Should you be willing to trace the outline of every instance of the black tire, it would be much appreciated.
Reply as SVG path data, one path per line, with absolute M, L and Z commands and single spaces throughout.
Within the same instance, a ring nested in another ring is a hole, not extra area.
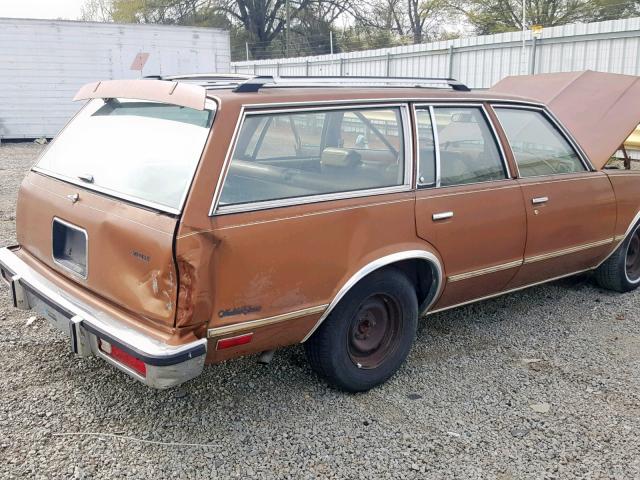
M 355 285 L 339 303 L 305 345 L 307 357 L 313 369 L 335 387 L 350 392 L 366 391 L 384 382 L 394 374 L 405 360 L 415 339 L 418 317 L 418 304 L 415 288 L 404 274 L 394 268 L 387 268 L 372 273 Z
M 640 286 L 640 224 L 638 224 L 616 250 L 595 272 L 595 278 L 599 286 L 603 288 L 623 293 L 634 290 Z

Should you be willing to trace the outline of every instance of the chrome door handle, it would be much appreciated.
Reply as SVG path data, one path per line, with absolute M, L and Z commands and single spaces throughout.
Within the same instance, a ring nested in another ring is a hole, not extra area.
M 455 214 L 451 211 L 446 212 L 434 213 L 432 216 L 433 221 L 437 221 L 452 218 Z
M 532 199 L 532 204 L 536 205 L 545 203 L 549 201 L 549 197 L 545 196 L 541 197 L 537 197 Z

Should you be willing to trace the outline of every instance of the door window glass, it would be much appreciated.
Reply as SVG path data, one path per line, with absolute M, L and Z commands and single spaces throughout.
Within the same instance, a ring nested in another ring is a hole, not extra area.
M 563 136 L 540 111 L 511 108 L 494 108 L 511 146 L 516 161 L 518 165 L 520 177 L 529 177 L 578 172 L 586 170 L 575 151 Z
M 421 186 L 435 185 L 436 179 L 436 159 L 435 152 L 434 137 L 430 113 L 428 109 L 420 109 L 416 111 L 416 116 L 418 140 L 418 156 L 419 160 L 418 175 L 418 184 Z
M 438 138 L 441 172 L 441 186 L 459 185 L 505 179 L 506 171 L 497 146 L 496 140 L 491 131 L 480 107 L 434 107 Z

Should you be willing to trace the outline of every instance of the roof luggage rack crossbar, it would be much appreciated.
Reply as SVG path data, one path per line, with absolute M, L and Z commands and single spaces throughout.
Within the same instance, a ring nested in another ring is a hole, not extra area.
M 471 91 L 468 87 L 457 80 L 451 78 L 421 77 L 392 77 L 370 76 L 282 76 L 278 77 L 268 76 L 257 76 L 251 78 L 240 84 L 234 89 L 234 92 L 256 92 L 265 86 L 312 86 L 316 87 L 329 86 L 353 86 L 353 84 L 364 87 L 371 86 L 379 86 L 390 87 L 394 86 L 403 87 L 433 87 L 439 85 L 445 85 L 456 91 Z

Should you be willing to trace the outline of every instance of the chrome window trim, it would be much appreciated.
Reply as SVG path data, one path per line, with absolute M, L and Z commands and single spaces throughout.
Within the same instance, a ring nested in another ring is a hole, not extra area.
M 174 215 L 180 215 L 184 208 L 188 196 L 192 188 L 195 177 L 211 137 L 216 117 L 219 110 L 219 100 L 212 98 L 205 99 L 205 106 L 204 110 L 209 110 L 213 112 L 213 118 L 199 157 L 193 168 L 190 179 L 181 197 L 178 208 L 171 207 L 112 190 L 92 184 L 88 184 L 72 177 L 68 177 L 46 169 L 37 166 L 38 162 L 44 156 L 51 146 L 62 133 L 87 106 L 92 101 L 98 99 L 90 99 L 71 119 L 39 155 L 31 169 L 33 171 L 83 188 L 84 189 L 104 194 L 114 198 L 123 200 L 136 205 L 146 207 Z M 151 103 L 161 103 L 145 100 L 140 100 Z
M 567 175 L 593 172 L 597 171 L 593 166 L 588 158 L 582 149 L 570 133 L 560 122 L 546 106 L 520 105 L 504 103 L 491 103 L 491 106 L 496 114 L 496 119 L 505 133 L 506 138 L 513 155 L 514 162 L 518 168 L 518 178 L 522 179 L 546 177 L 557 175 Z M 507 134 L 503 124 L 498 114 L 498 109 L 516 109 L 532 111 L 536 111 L 542 114 L 556 129 L 561 136 L 570 146 L 574 150 L 585 170 L 582 172 L 563 172 L 544 175 L 539 175 L 523 177 L 520 174 L 518 162 L 511 146 L 511 142 Z
M 434 147 L 435 169 L 435 187 L 438 188 L 441 186 L 441 157 L 439 145 L 439 135 L 436 123 L 435 111 L 432 105 L 428 107 L 430 119 L 433 136 Z M 419 135 L 417 139 L 418 153 L 418 157 L 417 162 L 420 163 L 419 146 Z
M 209 212 L 210 217 L 215 216 L 246 212 L 313 203 L 395 193 L 407 192 L 412 190 L 412 178 L 414 161 L 413 156 L 413 141 L 411 129 L 411 118 L 409 114 L 409 106 L 408 102 L 392 103 L 363 103 L 355 101 L 352 105 L 341 101 L 332 101 L 330 106 L 321 106 L 285 108 L 269 108 L 275 105 L 263 104 L 255 109 L 242 107 L 233 134 L 214 193 L 213 199 Z M 325 111 L 364 109 L 379 108 L 399 108 L 401 119 L 401 130 L 403 134 L 404 172 L 403 183 L 399 185 L 341 192 L 337 192 L 254 202 L 224 206 L 219 205 L 220 198 L 226 179 L 228 171 L 241 129 L 248 116 L 257 115 L 292 113 L 301 113 Z
M 338 103 L 342 105 L 388 103 L 401 103 L 432 104 L 464 102 L 468 103 L 481 104 L 488 102 L 492 102 L 537 107 L 544 108 L 544 104 L 534 101 L 484 97 L 480 98 L 465 98 L 463 95 L 458 98 L 452 97 L 450 94 L 445 97 L 415 97 L 411 96 L 399 97 L 364 98 L 358 99 L 326 100 L 291 102 L 257 103 L 243 104 L 243 108 L 247 109 L 258 108 L 264 109 L 281 107 L 286 108 L 310 106 L 335 105 Z
M 81 278 L 85 280 L 88 278 L 89 268 L 89 257 L 88 234 L 87 230 L 83 228 L 66 221 L 56 216 L 52 218 L 51 224 L 52 232 L 54 223 L 57 222 L 69 228 L 77 231 L 83 233 L 85 242 L 85 247 L 86 261 L 87 263 L 84 276 L 70 269 L 61 263 L 57 261 L 54 255 L 53 248 L 53 236 L 51 242 L 51 256 L 53 263 L 64 269 L 64 270 L 73 274 L 77 277 Z
M 428 108 L 430 114 L 434 139 L 434 145 L 436 161 L 436 183 L 435 188 L 446 188 L 487 183 L 499 182 L 512 179 L 512 173 L 509 166 L 504 149 L 493 123 L 486 108 L 484 101 L 472 102 L 462 102 L 442 101 L 444 102 L 414 103 L 413 105 L 417 114 L 417 110 Z M 479 182 L 472 182 L 460 184 L 448 185 L 444 187 L 441 186 L 441 168 L 439 139 L 437 125 L 435 115 L 435 109 L 440 107 L 458 107 L 462 108 L 466 107 L 479 108 L 492 135 L 496 146 L 506 175 L 505 178 L 497 180 L 487 180 Z M 419 135 L 416 140 L 417 149 L 417 157 L 416 161 L 419 167 Z M 432 184 L 423 184 L 417 183 L 417 188 L 427 188 Z M 417 115 L 416 117 L 416 131 L 417 129 Z
M 322 315 L 311 330 L 307 334 L 300 343 L 307 341 L 320 326 L 344 296 L 363 278 L 382 267 L 404 260 L 416 259 L 426 261 L 435 268 L 435 273 L 427 302 L 422 309 L 421 314 L 426 311 L 436 302 L 440 295 L 445 282 L 443 276 L 444 271 L 438 258 L 431 252 L 424 250 L 409 250 L 398 252 L 381 257 L 368 263 L 351 276 L 342 286 L 335 295 Z

